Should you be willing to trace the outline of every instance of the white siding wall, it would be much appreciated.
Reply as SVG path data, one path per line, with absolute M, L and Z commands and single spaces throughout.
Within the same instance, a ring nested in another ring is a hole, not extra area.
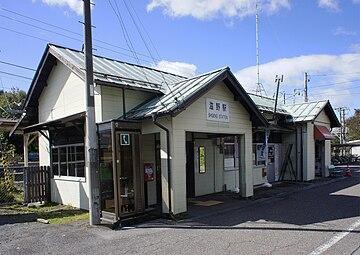
M 253 195 L 252 157 L 252 125 L 249 114 L 239 102 L 233 100 L 234 96 L 226 87 L 222 82 L 174 118 L 166 117 L 159 118 L 158 121 L 170 130 L 171 160 L 172 204 L 173 213 L 175 214 L 187 211 L 186 204 L 186 132 L 199 132 L 210 133 L 233 134 L 242 134 L 240 141 L 241 145 L 240 153 L 240 157 L 243 161 L 241 163 L 241 172 L 244 177 L 241 180 L 240 187 L 242 195 L 248 197 Z M 150 121 L 143 123 L 142 130 L 143 134 L 160 132 L 161 136 L 161 152 L 163 212 L 167 213 L 168 203 L 167 180 L 167 168 L 166 133 Z M 210 98 L 227 102 L 229 105 L 230 119 L 230 123 L 207 121 L 206 116 L 206 98 Z
M 157 203 L 156 185 L 155 156 L 155 139 L 154 134 L 150 134 L 146 135 L 142 135 L 142 154 L 143 162 L 142 167 L 144 163 L 152 163 L 154 166 L 154 172 L 155 170 L 154 177 L 154 181 L 151 181 L 147 182 L 148 204 L 148 205 L 152 205 Z
M 264 166 L 253 166 L 253 184 L 254 186 L 262 184 L 264 184 L 266 180 L 266 177 L 263 177 L 262 174 L 262 169 L 266 167 Z
M 42 122 L 54 120 L 85 111 L 85 87 L 83 81 L 69 70 L 65 65 L 58 61 L 56 66 L 54 66 L 48 78 L 47 83 L 48 84 L 44 89 L 39 99 L 39 122 Z M 66 177 L 62 179 L 52 179 L 51 192 L 51 197 L 52 201 L 64 204 L 69 204 L 76 207 L 87 209 L 88 207 L 87 186 L 85 182 L 76 180 L 67 180 Z M 48 139 L 40 135 L 39 138 L 39 156 L 40 165 L 50 165 L 50 151 Z
M 244 153 L 245 177 L 245 181 L 242 192 L 245 196 L 253 196 L 252 155 L 251 149 L 252 147 L 252 125 L 249 114 L 241 104 L 233 100 L 233 95 L 222 82 L 202 97 L 195 102 L 188 108 L 173 119 L 173 137 L 172 146 L 174 146 L 172 165 L 174 174 L 173 179 L 173 187 L 176 187 L 176 196 L 174 200 L 176 211 L 175 213 L 186 211 L 186 163 L 185 132 L 221 133 L 226 134 L 244 134 L 245 138 L 244 142 L 246 149 Z M 230 123 L 210 121 L 206 120 L 206 98 L 210 98 L 227 102 L 229 105 Z
M 304 141 L 305 139 L 304 146 L 304 180 L 307 181 L 313 180 L 315 177 L 315 150 L 314 129 L 314 125 L 310 122 L 309 121 L 306 125 L 306 130 L 304 133 Z
M 55 65 L 47 81 L 48 86 L 45 87 L 39 99 L 39 122 L 41 122 L 58 119 L 74 114 L 85 111 L 85 89 L 84 82 L 74 74 L 64 65 L 58 61 L 56 67 Z
M 102 121 L 104 121 L 117 118 L 123 115 L 123 100 L 122 89 L 113 87 L 102 86 L 101 91 L 101 95 L 102 101 L 101 99 L 102 111 Z M 131 90 L 125 90 L 126 111 L 130 110 L 152 97 L 151 93 L 139 91 Z
M 153 123 L 150 119 L 149 121 L 147 121 L 143 122 L 142 127 L 142 131 L 143 135 L 158 133 L 160 133 L 160 146 L 161 172 L 161 176 L 162 204 L 162 209 L 163 213 L 169 213 L 169 209 L 168 184 L 168 174 L 167 170 L 168 170 L 167 156 L 168 154 L 167 149 L 166 132 L 155 125 Z M 171 130 L 171 122 L 166 118 L 165 118 L 158 119 L 159 124 L 160 123 Z
M 85 209 L 89 209 L 88 190 L 87 183 L 79 180 L 72 180 L 74 181 L 63 179 L 51 179 L 51 195 L 52 201 L 63 204 L 70 205 L 74 207 Z

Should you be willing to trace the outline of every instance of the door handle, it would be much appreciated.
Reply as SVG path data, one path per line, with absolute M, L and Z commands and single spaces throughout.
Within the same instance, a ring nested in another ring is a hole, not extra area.
M 119 180 L 127 180 L 129 178 L 127 177 L 119 177 Z

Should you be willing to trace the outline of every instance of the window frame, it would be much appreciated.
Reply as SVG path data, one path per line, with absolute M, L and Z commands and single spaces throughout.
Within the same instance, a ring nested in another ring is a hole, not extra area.
M 238 139 L 234 136 L 228 136 L 223 138 L 222 139 L 222 149 L 224 164 L 224 171 L 236 171 L 240 169 L 239 159 L 240 157 L 238 148 L 239 144 Z M 232 160 L 232 166 L 226 166 L 225 162 L 226 162 L 227 160 L 227 163 Z M 232 147 L 232 153 L 228 153 L 228 149 L 225 147 L 229 147 L 227 146 Z
M 70 144 L 53 146 L 51 147 L 52 167 L 53 177 L 63 179 L 74 179 L 78 180 L 79 178 L 85 180 L 85 152 L 84 143 L 76 143 L 74 144 Z M 62 155 L 60 151 L 65 150 L 65 155 Z M 70 167 L 72 167 L 74 171 L 70 171 Z M 79 156 L 78 151 L 82 154 Z M 62 170 L 62 166 L 66 166 Z M 57 155 L 57 160 L 56 158 L 54 155 Z M 77 148 L 82 148 L 80 150 Z M 79 170 L 82 168 L 82 171 Z

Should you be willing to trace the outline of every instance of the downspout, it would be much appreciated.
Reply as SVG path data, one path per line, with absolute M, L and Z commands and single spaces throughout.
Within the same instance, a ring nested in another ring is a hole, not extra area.
M 167 142 L 167 163 L 168 167 L 167 171 L 168 177 L 168 195 L 169 213 L 170 217 L 173 218 L 172 206 L 171 193 L 171 175 L 170 148 L 170 133 L 169 129 L 164 126 L 156 121 L 157 117 L 156 113 L 155 113 L 153 114 L 152 115 L 152 119 L 154 124 L 165 131 L 166 132 Z

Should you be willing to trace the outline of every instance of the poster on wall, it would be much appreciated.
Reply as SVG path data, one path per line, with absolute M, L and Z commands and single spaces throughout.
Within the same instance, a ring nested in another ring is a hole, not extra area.
M 144 180 L 145 182 L 154 181 L 154 164 L 152 163 L 144 163 Z
M 206 110 L 207 120 L 223 122 L 228 122 L 230 121 L 229 116 L 229 106 L 227 102 L 222 101 L 214 99 L 206 98 Z

